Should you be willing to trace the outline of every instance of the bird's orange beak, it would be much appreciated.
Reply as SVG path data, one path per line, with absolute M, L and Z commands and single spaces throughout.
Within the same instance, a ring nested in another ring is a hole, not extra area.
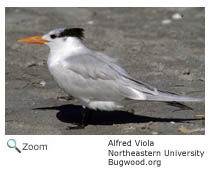
M 42 36 L 32 36 L 30 37 L 24 38 L 20 40 L 18 40 L 18 42 L 25 43 L 31 43 L 44 44 L 48 42 L 49 42 L 49 41 L 42 38 Z

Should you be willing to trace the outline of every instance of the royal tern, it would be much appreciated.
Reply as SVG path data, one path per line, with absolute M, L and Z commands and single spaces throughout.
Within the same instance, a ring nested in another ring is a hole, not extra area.
M 125 105 L 140 101 L 152 101 L 175 102 L 200 102 L 202 99 L 195 98 L 177 95 L 178 94 L 160 90 L 133 78 L 118 64 L 116 60 L 102 53 L 94 51 L 88 48 L 83 44 L 84 32 L 83 28 L 62 28 L 53 30 L 42 36 L 35 36 L 29 37 L 19 40 L 19 42 L 26 43 L 31 43 L 46 44 L 50 49 L 47 63 L 49 71 L 59 86 L 61 88 L 70 95 L 79 100 L 84 107 L 96 110 L 104 110 L 109 111 L 122 109 Z

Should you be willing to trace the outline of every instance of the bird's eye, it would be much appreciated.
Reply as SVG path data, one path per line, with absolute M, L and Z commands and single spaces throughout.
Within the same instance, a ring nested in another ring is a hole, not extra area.
M 53 34 L 49 36 L 53 39 L 57 38 L 56 37 L 56 36 L 57 35 Z

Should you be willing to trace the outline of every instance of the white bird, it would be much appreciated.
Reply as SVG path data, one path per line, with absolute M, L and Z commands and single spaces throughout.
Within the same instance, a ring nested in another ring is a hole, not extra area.
M 174 93 L 159 90 L 147 84 L 133 78 L 118 64 L 116 60 L 102 53 L 91 50 L 83 44 L 84 30 L 81 28 L 61 28 L 53 30 L 42 36 L 35 36 L 29 37 L 19 40 L 19 42 L 26 43 L 33 43 L 46 44 L 50 49 L 47 63 L 49 71 L 59 86 L 61 88 L 66 92 L 81 102 L 83 106 L 91 109 L 98 110 L 96 109 L 109 111 L 122 109 L 126 105 L 139 101 L 143 101 L 184 102 L 199 102 L 203 99 L 181 96 Z

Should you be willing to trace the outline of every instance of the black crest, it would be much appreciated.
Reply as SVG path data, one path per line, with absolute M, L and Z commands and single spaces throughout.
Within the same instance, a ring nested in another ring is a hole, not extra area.
M 72 37 L 76 37 L 82 40 L 84 37 L 84 29 L 82 28 L 66 28 L 68 29 L 64 29 L 64 31 L 59 34 L 58 37 L 66 37 L 71 36 Z

